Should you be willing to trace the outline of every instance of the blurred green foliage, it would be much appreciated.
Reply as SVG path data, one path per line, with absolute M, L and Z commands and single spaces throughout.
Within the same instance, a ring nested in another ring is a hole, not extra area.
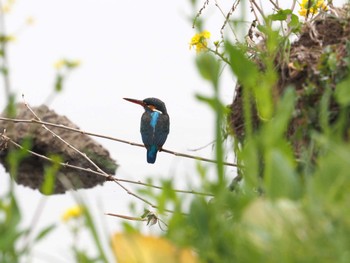
M 46 226 L 33 236 L 31 227 L 23 227 L 21 224 L 22 217 L 21 212 L 13 186 L 15 180 L 11 180 L 9 189 L 6 193 L 0 196 L 0 262 L 15 263 L 19 262 L 28 256 L 33 245 L 42 240 L 55 228 L 54 224 Z M 24 158 L 29 155 L 28 151 L 31 147 L 31 139 L 25 139 L 22 144 L 22 148 L 18 149 L 14 149 L 10 151 L 7 157 L 7 161 L 10 167 L 10 174 L 13 179 L 16 177 L 19 165 Z
M 350 148 L 348 124 L 350 95 L 349 71 L 336 73 L 340 59 L 348 62 L 349 58 L 338 58 L 332 50 L 321 57 L 321 71 L 319 84 L 324 88 L 324 93 L 314 108 L 315 114 L 321 128 L 311 128 L 307 131 L 310 139 L 298 158 L 294 152 L 292 137 L 285 136 L 291 120 L 295 114 L 298 95 L 292 85 L 284 89 L 277 99 L 273 90 L 278 80 L 278 73 L 272 63 L 278 52 L 289 52 L 284 48 L 289 41 L 288 36 L 281 36 L 278 30 L 274 29 L 270 22 L 287 20 L 294 33 L 301 29 L 300 20 L 288 10 L 281 10 L 266 18 L 266 23 L 258 29 L 265 33 L 267 49 L 259 53 L 259 59 L 247 57 L 248 50 L 244 45 L 226 42 L 220 55 L 202 54 L 196 61 L 200 75 L 212 84 L 214 92 L 212 98 L 197 97 L 212 108 L 217 120 L 227 119 L 217 92 L 220 86 L 220 63 L 226 63 L 221 59 L 222 53 L 227 59 L 229 68 L 242 86 L 245 137 L 238 147 L 232 147 L 236 155 L 242 180 L 230 191 L 228 187 L 231 178 L 226 175 L 227 171 L 220 162 L 223 155 L 221 141 L 216 140 L 216 154 L 218 159 L 217 180 L 213 182 L 204 179 L 206 170 L 200 169 L 202 187 L 213 191 L 214 198 L 197 196 L 192 199 L 187 215 L 181 214 L 179 210 L 170 220 L 167 236 L 179 244 L 191 247 L 197 252 L 202 262 L 350 262 L 350 212 L 348 208 L 350 201 Z M 339 116 L 335 122 L 330 121 L 330 103 L 334 98 L 338 104 Z M 256 106 L 261 123 L 258 127 L 252 125 L 252 104 Z M 218 126 L 221 122 L 216 122 L 217 140 L 222 135 Z M 262 61 L 265 66 L 262 71 L 254 61 Z M 335 90 L 330 89 L 333 80 L 336 84 Z M 221 107 L 213 107 L 213 101 Z
M 289 124 L 296 112 L 298 94 L 292 85 L 284 89 L 277 97 L 274 88 L 278 80 L 278 73 L 273 62 L 278 54 L 287 59 L 290 33 L 299 33 L 302 23 L 290 9 L 281 9 L 271 15 L 264 17 L 264 23 L 256 28 L 266 36 L 265 49 L 257 53 L 264 66 L 263 70 L 249 54 L 248 46 L 229 41 L 215 42 L 216 49 L 198 55 L 196 63 L 200 76 L 213 86 L 212 96 L 197 94 L 197 99 L 211 108 L 215 117 L 215 133 L 216 179 L 210 180 L 206 177 L 207 167 L 197 164 L 200 189 L 210 192 L 213 196 L 193 195 L 187 207 L 182 197 L 174 191 L 172 180 L 161 180 L 162 191 L 144 187 L 139 193 L 152 199 L 160 215 L 168 214 L 166 236 L 180 246 L 193 248 L 202 262 L 215 263 L 220 262 L 350 262 L 350 169 L 349 117 L 350 95 L 350 77 L 348 72 L 337 72 L 338 58 L 332 49 L 326 50 L 321 59 L 319 82 L 324 90 L 319 102 L 309 107 L 308 115 L 316 118 L 320 127 L 307 129 L 309 139 L 297 158 L 293 148 L 293 137 L 286 136 Z M 222 164 L 226 153 L 223 146 L 225 138 L 222 131 L 229 112 L 220 99 L 221 72 L 226 65 L 242 86 L 244 126 L 245 133 L 243 142 L 235 141 L 230 150 L 235 154 L 239 166 L 238 174 L 242 179 L 229 187 L 233 178 L 229 178 L 227 168 Z M 32 246 L 19 246 L 17 242 L 30 233 L 30 229 L 20 227 L 21 213 L 12 187 L 8 193 L 0 197 L 0 262 L 19 262 Z M 72 249 L 76 262 L 108 262 L 93 218 L 82 199 L 77 196 L 77 202 L 84 208 L 83 221 L 76 221 L 71 230 L 74 236 L 87 229 L 95 243 L 98 256 L 92 256 L 85 250 L 73 243 Z M 12 151 L 8 157 L 11 175 L 15 177 L 21 161 L 26 155 L 31 146 L 29 140 L 23 142 L 23 149 Z M 79 63 L 64 60 L 58 64 L 55 86 L 55 92 L 61 91 L 67 73 Z M 60 159 L 55 157 L 55 162 L 45 169 L 44 193 L 49 194 L 52 190 Z M 210 1 L 206 1 L 195 18 L 195 25 L 202 31 L 206 20 L 199 16 Z M 41 230 L 34 239 L 34 243 L 45 238 L 56 226 L 50 225 Z M 332 99 L 338 104 L 338 119 L 330 123 L 331 110 L 329 106 Z M 148 224 L 153 224 L 157 218 L 147 208 L 141 218 L 148 218 Z M 315 83 L 308 79 L 304 92 L 311 95 L 317 87 Z M 272 25 L 276 22 L 286 23 L 288 30 L 284 35 Z M 253 126 L 252 113 L 256 109 L 261 125 Z M 132 232 L 139 229 L 125 222 L 125 230 Z M 192 0 L 193 8 L 198 1 Z M 7 76 L 7 70 L 2 70 L 3 74 Z M 341 60 L 350 61 L 348 57 Z M 168 213 L 169 208 L 175 212 Z

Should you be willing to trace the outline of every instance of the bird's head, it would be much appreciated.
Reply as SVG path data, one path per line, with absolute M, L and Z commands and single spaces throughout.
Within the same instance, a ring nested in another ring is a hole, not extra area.
M 147 98 L 143 100 L 140 100 L 128 98 L 123 98 L 126 100 L 130 102 L 138 104 L 142 106 L 143 106 L 146 111 L 158 111 L 162 113 L 163 114 L 167 114 L 167 112 L 166 107 L 164 102 L 156 98 L 150 97 L 152 98 Z

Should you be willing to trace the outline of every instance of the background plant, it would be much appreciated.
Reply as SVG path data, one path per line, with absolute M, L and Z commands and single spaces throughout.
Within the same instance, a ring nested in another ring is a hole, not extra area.
M 294 138 L 287 136 L 290 123 L 298 115 L 297 106 L 301 100 L 300 92 L 295 85 L 288 85 L 282 90 L 275 90 L 280 76 L 274 61 L 289 62 L 292 34 L 299 36 L 304 22 L 296 16 L 297 10 L 279 8 L 278 2 L 270 1 L 276 10 L 264 14 L 262 7 L 254 1 L 249 2 L 257 20 L 249 29 L 247 42 L 236 42 L 227 39 L 211 42 L 208 34 L 204 34 L 206 6 L 214 3 L 206 1 L 196 20 L 201 22 L 198 34 L 203 36 L 189 44 L 200 47 L 196 62 L 200 74 L 212 87 L 212 95 L 197 94 L 197 98 L 211 108 L 215 116 L 215 152 L 217 163 L 214 181 L 208 179 L 205 165 L 198 163 L 198 176 L 203 190 L 210 192 L 211 196 L 197 195 L 186 200 L 173 189 L 172 182 L 168 180 L 163 181 L 161 193 L 145 187 L 140 194 L 156 202 L 156 221 L 158 216 L 166 218 L 164 235 L 179 246 L 189 247 L 195 251 L 203 262 L 306 261 L 348 261 L 349 227 L 347 207 L 349 182 L 347 172 L 349 147 L 347 138 L 348 96 L 348 69 L 341 67 L 341 74 L 335 74 L 342 62 L 348 67 L 348 56 L 340 57 L 335 49 L 326 50 L 318 69 L 321 73 L 318 79 L 314 76 L 303 83 L 302 92 L 309 94 L 322 87 L 320 100 L 306 109 L 317 109 L 309 115 L 314 117 L 307 127 L 305 147 L 297 152 L 294 147 Z M 230 70 L 238 80 L 242 98 L 241 114 L 244 120 L 244 133 L 233 133 L 234 142 L 229 150 L 237 155 L 239 181 L 229 177 L 223 162 L 226 155 L 224 141 L 232 131 L 226 131 L 226 121 L 231 113 L 219 98 L 222 70 Z M 338 105 L 339 118 L 333 123 L 330 118 L 334 109 L 329 107 L 332 98 Z M 226 14 L 224 25 L 241 25 L 236 21 L 231 20 L 234 9 Z M 76 250 L 79 260 L 103 260 L 103 257 L 90 257 Z M 131 223 L 125 225 L 125 232 L 138 232 L 140 227 Z M 308 67 L 292 63 L 288 69 L 300 71 Z M 315 18 L 316 12 L 309 12 L 308 21 Z M 154 213 L 147 210 L 140 218 L 144 218 Z M 167 213 L 170 208 L 176 213 Z M 135 213 L 143 214 L 136 208 Z M 259 41 L 253 39 L 257 34 Z M 297 6 L 293 0 L 291 6 Z M 54 165 L 49 171 L 55 171 Z M 21 154 L 15 153 L 19 159 Z M 14 166 L 14 175 L 17 162 Z
M 197 34 L 203 38 L 199 45 L 195 36 L 190 43 L 202 51 L 197 58 L 197 66 L 202 77 L 213 84 L 213 98 L 197 97 L 212 107 L 216 117 L 216 152 L 218 160 L 217 179 L 208 185 L 215 197 L 209 199 L 196 196 L 191 202 L 188 216 L 175 215 L 171 218 L 167 236 L 182 245 L 193 247 L 203 262 L 323 262 L 348 260 L 349 224 L 346 203 L 349 199 L 348 191 L 349 187 L 348 162 L 349 145 L 347 133 L 347 105 L 338 94 L 348 89 L 349 61 L 348 23 L 343 24 L 347 39 L 342 45 L 347 51 L 343 57 L 328 53 L 329 48 L 337 50 L 335 46 L 324 47 L 325 54 L 313 65 L 322 72 L 316 73 L 303 64 L 298 70 L 308 73 L 301 84 L 291 82 L 280 87 L 285 73 L 279 71 L 283 64 L 293 63 L 290 52 L 292 47 L 291 37 L 309 33 L 317 23 L 330 16 L 337 21 L 349 18 L 349 8 L 344 17 L 324 14 L 325 10 L 330 10 L 333 6 L 322 1 L 302 1 L 299 14 L 305 16 L 304 21 L 295 14 L 296 1 L 292 1 L 290 10 L 280 8 L 277 1 L 270 1 L 276 10 L 266 14 L 256 1 L 248 1 L 258 24 L 252 24 L 251 30 L 255 32 L 247 35 L 248 41 L 244 43 L 225 40 L 210 42 L 204 33 Z M 232 133 L 235 142 L 232 148 L 235 152 L 239 166 L 239 177 L 231 183 L 232 191 L 228 190 L 230 178 L 225 175 L 225 168 L 219 164 L 222 157 L 222 120 L 229 118 L 217 95 L 223 64 L 231 70 L 238 82 L 236 93 L 242 103 L 238 109 L 233 104 L 231 114 L 239 114 L 243 124 L 242 133 Z M 291 129 L 300 110 L 300 105 L 308 99 L 310 105 L 304 104 L 308 123 L 298 122 L 304 139 L 302 147 L 293 147 L 300 135 L 291 136 Z M 205 8 L 214 2 L 206 1 L 196 18 L 205 16 Z M 318 97 L 305 96 L 311 85 Z M 200 31 L 205 27 L 205 18 L 201 18 Z M 225 24 L 233 23 L 228 13 Z M 257 42 L 251 42 L 252 36 L 260 38 Z M 314 120 L 309 114 L 315 114 Z M 203 187 L 209 184 L 206 180 Z

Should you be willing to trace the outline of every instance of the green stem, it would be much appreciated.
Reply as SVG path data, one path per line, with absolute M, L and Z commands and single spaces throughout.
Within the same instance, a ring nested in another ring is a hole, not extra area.
M 9 71 L 7 53 L 7 42 L 4 38 L 4 40 L 0 42 L 0 50 L 2 58 L 0 68 L 3 75 L 5 96 L 7 101 L 6 105 L 7 104 L 10 103 L 11 89 L 9 75 Z M 0 0 L 0 36 L 6 37 L 5 22 L 2 3 Z
M 220 53 L 216 50 L 215 50 L 208 48 L 208 51 L 213 53 L 217 56 L 223 61 L 227 64 L 230 65 L 231 65 L 230 61 L 226 58 L 225 58 L 223 54 Z

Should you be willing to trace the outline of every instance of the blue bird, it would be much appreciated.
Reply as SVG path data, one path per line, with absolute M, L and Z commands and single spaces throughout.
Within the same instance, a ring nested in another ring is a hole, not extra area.
M 139 100 L 127 98 L 123 98 L 127 101 L 141 105 L 145 110 L 141 118 L 141 125 L 140 130 L 143 142 L 147 150 L 147 163 L 155 163 L 157 154 L 157 152 L 161 150 L 166 140 L 169 133 L 170 119 L 164 102 L 156 98 L 147 98 L 143 100 Z

